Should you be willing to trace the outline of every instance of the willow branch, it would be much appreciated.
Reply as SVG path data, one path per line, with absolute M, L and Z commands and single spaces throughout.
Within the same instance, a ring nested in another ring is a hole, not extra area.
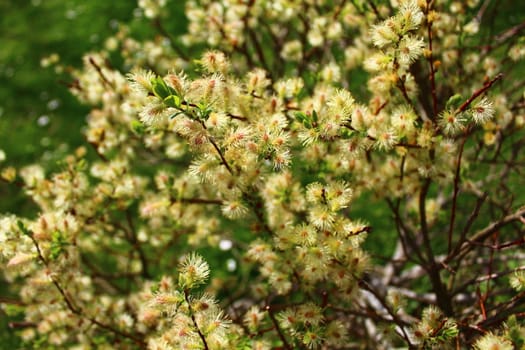
M 475 99 L 489 89 L 494 83 L 503 78 L 503 74 L 499 73 L 491 80 L 485 83 L 482 88 L 479 89 L 474 92 L 469 99 L 464 102 L 457 110 L 456 113 L 460 113 L 465 111 Z

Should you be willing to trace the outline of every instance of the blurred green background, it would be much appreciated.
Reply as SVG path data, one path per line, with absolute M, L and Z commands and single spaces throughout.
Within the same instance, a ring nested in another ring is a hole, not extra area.
M 96 1 L 32 0 L 8 1 L 2 0 L 0 4 L 0 92 L 0 149 L 6 153 L 6 163 L 16 167 L 36 161 L 52 167 L 58 156 L 83 143 L 81 128 L 84 123 L 88 109 L 80 104 L 69 92 L 66 85 L 71 80 L 66 71 L 58 75 L 52 67 L 44 68 L 40 63 L 43 58 L 56 52 L 60 57 L 60 62 L 67 67 L 80 67 L 82 63 L 81 58 L 84 53 L 100 49 L 103 45 L 105 39 L 117 30 L 119 23 L 133 21 L 135 1 L 119 1 L 111 2 Z M 23 205 L 13 187 L 0 182 L 0 197 L 10 199 L 0 201 L 0 212 L 24 212 L 31 209 Z

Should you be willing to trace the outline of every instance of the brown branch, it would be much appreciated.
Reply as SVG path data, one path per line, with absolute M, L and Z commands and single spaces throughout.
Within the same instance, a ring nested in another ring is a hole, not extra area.
M 450 253 L 452 249 L 452 237 L 455 223 L 457 207 L 457 202 L 459 190 L 460 178 L 460 173 L 462 157 L 467 137 L 465 136 L 460 146 L 459 152 L 457 157 L 455 174 L 454 179 L 454 184 L 453 182 L 454 187 L 453 194 L 451 211 L 449 228 L 448 233 L 448 253 Z
M 197 198 L 178 198 L 173 201 L 176 203 L 198 204 L 205 204 L 222 205 L 224 201 L 217 199 Z
M 217 144 L 211 136 L 212 135 L 208 135 L 207 138 L 213 146 L 217 152 L 221 160 L 221 163 L 227 168 L 228 172 L 232 175 L 234 175 L 234 173 L 232 169 L 226 160 L 222 152 Z M 207 129 L 206 126 L 202 120 L 199 120 L 200 123 L 204 129 Z
M 208 139 L 215 149 L 221 159 L 221 163 L 227 168 L 228 172 L 232 175 L 234 175 L 232 168 L 230 166 L 226 160 L 220 149 L 216 143 L 210 135 L 208 138 Z
M 398 81 L 396 85 L 396 86 L 400 91 L 401 92 L 403 97 L 405 100 L 410 106 L 415 113 L 416 113 L 417 109 L 416 109 L 414 104 L 408 95 L 408 91 L 407 93 L 405 82 L 406 78 L 406 76 L 404 75 L 400 77 L 398 75 Z
M 114 89 L 114 84 L 107 78 L 103 72 L 101 67 L 97 64 L 93 58 L 94 57 L 89 57 L 88 60 L 90 64 L 94 67 L 102 81 L 104 85 L 108 85 L 110 87 L 108 88 Z
M 462 245 L 465 241 L 466 236 L 468 232 L 472 226 L 475 220 L 478 216 L 482 205 L 488 197 L 486 193 L 483 193 L 483 195 L 477 199 L 476 205 L 473 211 L 469 217 L 465 226 L 462 231 L 458 242 L 454 251 L 450 252 L 445 260 L 446 262 L 451 260 L 450 256 L 452 257 L 456 255 L 459 251 Z
M 429 235 L 428 225 L 426 215 L 426 199 L 431 182 L 431 180 L 426 178 L 420 190 L 418 204 L 421 232 L 423 240 L 425 251 L 427 257 L 427 261 L 431 263 L 435 261 L 434 256 L 431 245 Z
M 522 30 L 525 29 L 525 21 L 521 23 L 510 28 L 504 32 L 495 37 L 494 40 L 498 43 L 503 43 L 517 34 Z
M 338 20 L 338 18 L 346 4 L 347 0 L 341 0 L 341 2 L 337 6 L 332 16 L 333 21 L 334 20 Z
M 503 78 L 503 74 L 499 72 L 493 79 L 489 81 L 484 83 L 483 87 L 475 91 L 468 100 L 465 101 L 456 111 L 456 113 L 460 113 L 465 111 L 475 99 L 489 89 L 494 83 Z
M 393 312 L 388 304 L 384 299 L 371 285 L 361 278 L 362 279 L 358 279 L 358 283 L 361 288 L 371 293 L 379 302 L 384 309 L 385 309 L 392 319 L 392 320 L 399 328 L 401 330 L 402 336 L 408 344 L 409 348 L 413 348 L 413 345 L 408 334 L 405 329 L 406 324 L 397 314 Z
M 435 257 L 432 248 L 426 215 L 426 199 L 431 182 L 431 179 L 426 179 L 420 191 L 419 198 L 419 209 L 421 232 L 423 240 L 423 244 L 427 257 L 427 264 L 423 267 L 428 273 L 430 281 L 432 285 L 432 289 L 436 296 L 437 304 L 447 316 L 453 315 L 453 310 L 450 296 L 449 296 L 445 286 L 441 280 L 440 271 L 440 265 L 436 263 Z
M 373 11 L 377 18 L 380 19 L 382 18 L 377 7 L 373 1 L 369 0 L 367 0 L 367 3 Z
M 149 272 L 148 261 L 144 251 L 140 243 L 137 238 L 137 233 L 134 225 L 132 215 L 128 209 L 126 212 L 126 218 L 129 228 L 129 233 L 130 242 L 135 249 L 137 250 L 142 267 L 142 277 L 146 279 L 150 278 L 152 276 Z
M 187 61 L 190 61 L 190 57 L 185 53 L 184 53 L 178 45 L 176 45 L 175 39 L 168 33 L 161 22 L 159 17 L 158 17 L 153 20 L 153 25 L 159 32 L 162 35 L 168 39 L 170 43 L 170 45 L 177 54 L 183 59 Z
M 267 311 L 276 331 L 285 348 L 289 350 L 293 350 L 291 346 L 287 341 L 279 326 L 278 322 L 275 317 L 269 304 L 265 308 L 266 312 Z
M 476 243 L 484 241 L 486 239 L 496 232 L 502 227 L 510 223 L 517 221 L 521 221 L 525 215 L 525 205 L 512 214 L 510 214 L 502 218 L 497 222 L 491 224 L 485 228 L 475 233 L 471 238 L 466 240 L 466 243 L 462 245 L 462 246 L 457 254 L 462 257 L 472 250 Z M 445 259 L 446 263 L 456 256 L 452 255 Z
M 490 309 L 486 311 L 492 311 L 492 316 L 478 323 L 478 326 L 487 329 L 492 329 L 496 326 L 505 321 L 509 316 L 513 314 L 513 310 L 517 308 L 522 305 L 525 301 L 525 292 L 521 292 L 513 297 L 510 301 L 502 303 L 494 308 L 494 310 Z
M 486 11 L 489 5 L 492 0 L 485 0 L 484 2 L 478 11 L 478 12 L 475 17 L 480 24 Z
M 10 322 L 8 323 L 8 327 L 12 329 L 13 329 L 34 328 L 38 326 L 38 324 L 33 322 L 20 321 L 18 322 Z
M 399 211 L 399 200 L 396 206 L 390 199 L 386 199 L 387 203 L 391 210 L 394 215 L 394 219 L 396 224 L 396 230 L 399 238 L 403 246 L 404 253 L 408 260 L 412 261 L 416 263 L 424 263 L 426 260 L 416 243 L 416 241 L 413 236 L 414 236 L 405 224 L 402 216 Z M 413 258 L 413 254 L 408 249 L 409 246 L 411 248 L 412 252 L 416 254 L 419 261 Z
M 431 83 L 431 93 L 432 99 L 433 115 L 431 119 L 434 123 L 437 116 L 438 107 L 436 90 L 435 75 L 436 73 L 434 64 L 433 53 L 433 45 L 432 22 L 428 22 L 428 17 L 431 11 L 434 1 L 432 0 L 426 0 L 427 5 L 426 9 L 427 21 L 427 25 L 428 47 L 429 53 L 427 57 L 427 62 L 428 60 L 430 70 L 430 74 L 429 78 Z
M 7 298 L 9 297 L 4 297 L 0 296 L 0 303 L 4 304 L 13 305 L 24 306 L 26 305 L 23 301 L 15 299 Z
M 106 163 L 109 162 L 108 158 L 101 153 L 98 148 L 98 144 L 94 142 L 89 142 L 88 140 L 88 142 L 92 147 L 97 155 L 102 161 Z
M 246 29 L 253 45 L 255 49 L 255 51 L 262 67 L 271 75 L 272 71 L 270 68 L 264 55 L 264 52 L 260 42 L 252 28 L 249 28 L 247 25 Z
M 402 142 L 400 142 L 393 145 L 395 147 L 399 147 L 414 148 L 419 149 L 423 147 L 417 144 L 413 144 Z M 361 132 L 351 126 L 351 124 L 347 122 L 347 123 L 342 124 L 341 126 L 345 127 L 350 130 L 355 132 L 360 133 Z M 368 134 L 365 137 L 372 141 L 377 141 L 377 138 L 374 137 Z
M 209 348 L 206 339 L 204 335 L 200 329 L 195 317 L 194 312 L 189 299 L 189 295 L 188 290 L 184 290 L 184 292 L 185 300 L 188 306 L 188 310 L 194 326 L 203 344 L 205 350 L 209 350 Z

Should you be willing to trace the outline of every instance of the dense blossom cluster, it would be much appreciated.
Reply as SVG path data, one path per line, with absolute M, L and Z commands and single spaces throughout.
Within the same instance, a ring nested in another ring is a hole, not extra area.
M 92 109 L 84 132 L 87 143 L 65 159 L 59 172 L 47 174 L 43 166 L 1 167 L 2 180 L 20 185 L 41 211 L 33 219 L 7 214 L 0 216 L 0 262 L 6 279 L 12 282 L 27 326 L 19 332 L 24 341 L 72 349 L 106 348 L 193 349 L 292 349 L 407 348 L 441 349 L 472 344 L 477 349 L 510 349 L 525 342 L 525 330 L 514 315 L 524 314 L 521 304 L 525 282 L 522 252 L 525 202 L 518 190 L 523 184 L 523 92 L 519 80 L 506 76 L 506 85 L 500 84 L 508 57 L 516 63 L 525 57 L 524 43 L 515 27 L 491 39 L 491 46 L 477 48 L 483 5 L 475 1 L 437 3 L 428 0 L 370 1 L 230 1 L 186 0 L 188 31 L 183 37 L 138 42 L 124 26 L 106 45 L 120 48 L 124 64 L 121 70 L 110 66 L 108 52 L 88 53 L 71 91 Z M 139 0 L 139 8 L 160 27 L 174 1 Z M 366 220 L 370 199 L 387 204 L 380 223 Z M 388 238 L 386 253 L 363 249 L 364 241 L 382 235 Z M 375 230 L 390 222 L 392 235 Z M 493 48 L 507 47 L 505 54 Z

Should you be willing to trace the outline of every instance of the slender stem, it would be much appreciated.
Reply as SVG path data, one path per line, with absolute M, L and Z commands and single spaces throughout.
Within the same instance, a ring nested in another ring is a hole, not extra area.
M 188 290 L 184 290 L 184 294 L 186 302 L 187 303 L 189 312 L 194 326 L 203 344 L 205 350 L 209 350 L 209 348 L 206 339 L 204 335 L 200 329 L 196 320 L 193 309 L 191 305 L 191 303 L 189 299 L 189 295 Z
M 492 50 L 492 49 L 496 48 L 500 46 L 510 39 L 518 34 L 525 29 L 525 21 L 519 24 L 512 27 L 506 30 L 498 35 L 491 37 L 491 43 L 483 47 L 482 53 L 485 54 Z
M 416 244 L 416 240 L 414 239 L 414 235 L 405 224 L 401 215 L 399 211 L 400 204 L 399 200 L 396 205 L 389 199 L 386 200 L 394 215 L 396 226 L 396 230 L 403 246 L 405 252 L 405 256 L 409 259 L 417 263 L 424 263 L 426 260 L 422 253 Z M 413 258 L 412 252 L 416 254 L 419 261 Z M 407 250 L 410 246 L 411 251 Z
M 415 148 L 418 149 L 423 147 L 417 144 L 414 144 L 402 142 L 400 142 L 393 145 L 395 147 Z M 350 123 L 345 123 L 341 125 L 352 131 L 359 133 L 360 132 L 353 127 L 352 127 Z M 374 137 L 368 134 L 365 137 L 372 141 L 377 141 L 377 138 Z
M 184 53 L 181 49 L 176 43 L 174 38 L 167 32 L 162 23 L 160 19 L 158 17 L 153 20 L 153 24 L 155 28 L 159 31 L 162 36 L 166 37 L 169 41 L 170 45 L 179 56 L 183 59 L 189 62 L 190 58 L 185 52 Z
M 232 175 L 234 174 L 232 169 L 226 160 L 220 149 L 212 137 L 208 137 L 208 138 L 210 142 L 213 146 L 221 159 L 222 164 L 227 168 L 228 172 Z
M 266 312 L 267 311 L 276 331 L 283 344 L 284 348 L 289 349 L 287 350 L 292 350 L 291 346 L 287 341 L 279 326 L 278 322 L 273 313 L 270 306 L 268 304 L 265 308 Z
M 399 77 L 398 84 L 397 82 L 396 86 L 400 91 L 401 92 L 403 97 L 405 100 L 410 106 L 415 113 L 416 113 L 417 109 L 416 109 L 414 104 L 408 95 L 408 94 L 405 83 L 405 76 L 401 76 L 403 77 Z
M 0 303 L 4 304 L 13 305 L 24 306 L 26 305 L 23 301 L 9 298 L 7 297 L 0 296 Z
M 126 219 L 129 227 L 130 237 L 130 242 L 137 251 L 138 252 L 142 267 L 142 277 L 146 278 L 146 279 L 151 277 L 151 274 L 149 272 L 148 261 L 144 251 L 140 243 L 137 238 L 136 230 L 134 226 L 131 212 L 128 209 L 126 212 Z
M 107 85 L 110 87 L 108 88 L 114 89 L 114 84 L 106 77 L 101 68 L 95 61 L 92 56 L 88 58 L 90 64 L 93 66 L 99 75 L 103 84 Z
M 431 179 L 426 179 L 420 191 L 419 202 L 419 210 L 421 230 L 424 248 L 427 256 L 427 262 L 426 266 L 423 266 L 428 273 L 432 288 L 436 296 L 437 304 L 447 316 L 451 316 L 453 313 L 452 303 L 445 286 L 442 281 L 440 275 L 440 266 L 436 263 L 430 240 L 428 225 L 426 217 L 426 199 L 431 182 Z
M 109 159 L 102 154 L 99 150 L 98 147 L 98 143 L 88 141 L 88 142 L 93 148 L 98 157 L 104 162 L 107 163 L 109 162 Z
M 252 43 L 255 49 L 258 58 L 263 68 L 271 75 L 272 71 L 266 60 L 262 46 L 258 39 L 256 34 L 253 30 L 252 28 L 247 27 L 246 30 L 247 30 Z
M 467 137 L 465 136 L 460 146 L 459 153 L 457 157 L 455 174 L 454 181 L 454 186 L 452 202 L 451 214 L 449 227 L 448 234 L 448 253 L 450 253 L 452 249 L 452 239 L 455 222 L 456 216 L 457 206 L 457 202 L 459 190 L 460 178 L 460 173 L 462 157 L 463 152 Z
M 33 322 L 29 322 L 21 321 L 19 322 L 9 322 L 8 324 L 9 328 L 14 329 L 30 328 L 34 328 L 38 326 L 38 324 Z
M 427 25 L 428 47 L 429 53 L 427 59 L 429 66 L 430 70 L 430 74 L 429 78 L 431 83 L 431 92 L 432 100 L 433 114 L 431 120 L 435 121 L 438 111 L 437 95 L 436 90 L 435 75 L 436 73 L 434 65 L 433 52 L 433 45 L 432 22 L 427 21 Z M 433 0 L 427 0 L 427 4 L 426 13 L 428 18 L 434 2 Z
M 503 78 L 503 74 L 499 73 L 491 80 L 485 83 L 483 87 L 475 91 L 468 100 L 467 100 L 457 109 L 456 113 L 460 113 L 466 110 L 475 99 L 490 88 L 494 83 Z
M 341 2 L 337 6 L 332 16 L 333 21 L 334 20 L 338 20 L 338 18 L 344 8 L 346 4 L 347 0 L 341 0 Z
M 207 204 L 222 205 L 224 201 L 217 199 L 197 198 L 179 198 L 175 200 L 175 202 L 191 204 Z
M 377 18 L 380 19 L 381 19 L 381 16 L 377 7 L 374 2 L 375 1 L 368 0 L 367 3 L 373 11 Z
M 385 301 L 383 296 L 378 293 L 373 287 L 372 285 L 367 282 L 363 279 L 359 279 L 358 282 L 360 287 L 366 290 L 372 294 L 379 301 L 381 305 L 387 312 L 390 316 L 394 322 L 399 328 L 401 330 L 402 336 L 406 341 L 409 348 L 414 347 L 405 329 L 406 323 L 395 313 L 393 311 L 386 301 Z
M 419 212 L 420 220 L 421 232 L 423 239 L 426 254 L 427 258 L 427 261 L 432 262 L 434 261 L 434 256 L 431 245 L 429 235 L 428 225 L 426 215 L 426 199 L 431 182 L 431 180 L 427 178 L 424 182 L 419 195 Z
M 517 210 L 517 211 L 502 218 L 497 222 L 493 223 L 489 225 L 485 228 L 475 233 L 471 238 L 467 240 L 467 244 L 462 245 L 460 250 L 457 255 L 461 257 L 465 255 L 470 252 L 477 242 L 482 242 L 496 232 L 502 227 L 510 223 L 517 221 L 521 221 L 525 215 L 525 206 Z M 447 262 L 456 256 L 447 257 L 446 263 Z
M 478 12 L 475 18 L 481 23 L 481 22 L 486 11 L 489 5 L 492 0 L 485 0 L 484 2 L 478 11 Z
M 459 240 L 456 245 L 455 250 L 449 253 L 445 261 L 449 261 L 452 260 L 448 257 L 454 256 L 458 253 L 462 245 L 465 241 L 466 236 L 468 232 L 472 226 L 475 220 L 478 216 L 482 205 L 485 201 L 488 195 L 484 194 L 477 200 L 475 208 L 469 217 L 465 226 L 461 233 Z

